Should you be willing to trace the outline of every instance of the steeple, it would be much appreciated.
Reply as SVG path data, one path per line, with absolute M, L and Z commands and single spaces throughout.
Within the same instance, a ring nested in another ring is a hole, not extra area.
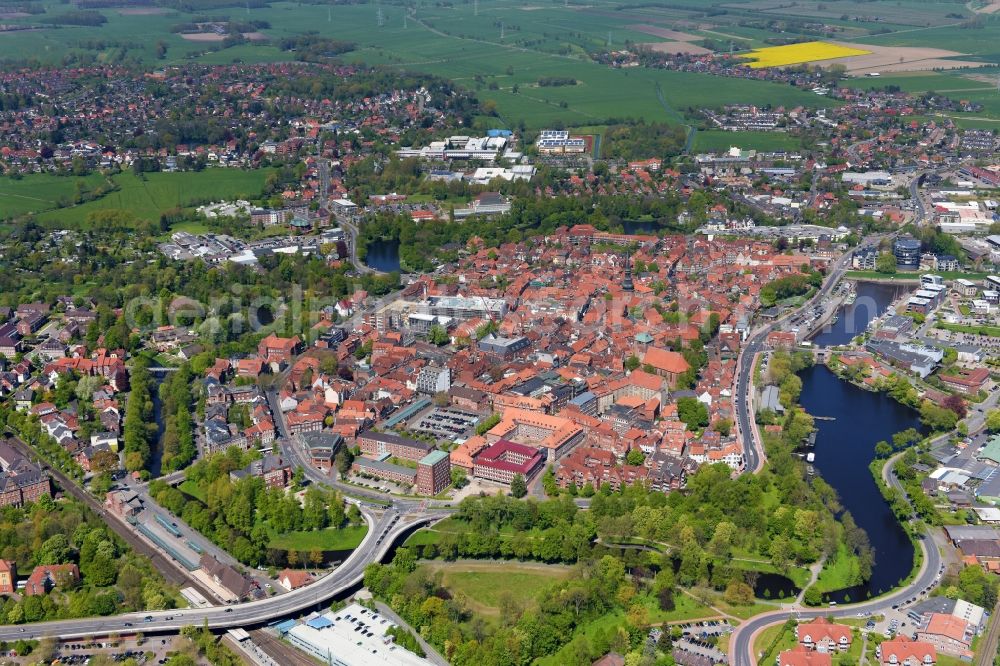
M 624 279 L 622 285 L 623 290 L 627 292 L 632 292 L 634 289 L 630 259 L 630 252 L 626 252 L 625 257 L 625 270 Z

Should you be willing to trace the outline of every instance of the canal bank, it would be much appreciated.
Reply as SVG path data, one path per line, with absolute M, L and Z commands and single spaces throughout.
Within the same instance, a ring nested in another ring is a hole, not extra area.
M 837 311 L 835 321 L 820 330 L 811 340 L 815 345 L 825 347 L 847 345 L 857 336 L 865 332 L 872 320 L 885 313 L 886 309 L 904 293 L 912 289 L 912 285 L 890 284 L 880 282 L 858 281 L 856 285 L 852 302 L 846 304 Z
M 915 554 L 914 545 L 882 496 L 878 486 L 868 470 L 874 457 L 874 445 L 881 440 L 891 440 L 893 434 L 908 428 L 921 429 L 918 414 L 881 393 L 871 393 L 840 379 L 827 367 L 819 365 L 800 372 L 803 386 L 799 402 L 807 412 L 822 419 L 816 418 L 815 467 L 824 480 L 836 490 L 844 509 L 851 514 L 855 522 L 868 536 L 874 557 L 871 578 L 865 583 L 829 593 L 825 600 L 838 602 L 859 601 L 888 592 L 902 582 L 911 573 Z

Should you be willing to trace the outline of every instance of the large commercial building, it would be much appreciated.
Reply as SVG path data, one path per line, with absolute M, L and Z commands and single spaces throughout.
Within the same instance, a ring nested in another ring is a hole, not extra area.
M 921 254 L 921 244 L 919 240 L 912 238 L 900 238 L 895 241 L 893 245 L 893 253 L 896 259 L 897 265 L 900 269 L 909 270 L 919 270 Z
M 567 131 L 561 130 L 542 130 L 536 143 L 536 148 L 540 154 L 552 154 L 581 153 L 585 151 L 586 145 L 586 140 L 582 137 L 571 137 Z
M 417 309 L 424 314 L 449 317 L 454 319 L 465 320 L 478 318 L 502 320 L 507 313 L 508 307 L 505 300 L 477 296 L 471 297 L 449 296 L 429 296 L 427 300 L 417 304 Z
M 338 611 L 333 611 L 310 618 L 304 624 L 284 623 L 278 626 L 292 645 L 330 666 L 430 666 L 431 662 L 414 654 L 395 644 L 393 637 L 386 634 L 389 630 L 397 625 L 377 613 L 354 603 Z

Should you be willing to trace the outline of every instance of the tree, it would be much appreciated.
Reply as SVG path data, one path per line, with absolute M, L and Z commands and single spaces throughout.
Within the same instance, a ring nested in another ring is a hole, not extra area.
M 724 595 L 726 602 L 733 605 L 752 605 L 754 602 L 754 590 L 746 583 L 738 580 L 734 580 L 727 585 Z
M 955 426 L 959 418 L 957 414 L 951 410 L 935 404 L 929 400 L 924 400 L 920 407 L 920 417 L 922 423 L 936 432 L 946 432 L 952 430 Z
M 695 398 L 691 397 L 682 397 L 677 402 L 677 408 L 678 418 L 683 422 L 689 425 L 692 429 L 703 428 L 709 424 L 709 416 L 707 406 Z
M 453 487 L 459 489 L 468 484 L 467 473 L 464 469 L 456 466 L 452 466 L 450 471 L 450 475 Z
M 897 270 L 897 265 L 895 256 L 890 252 L 884 252 L 879 255 L 876 261 L 876 270 L 881 273 L 888 274 L 895 274 Z
M 512 496 L 516 498 L 522 498 L 526 496 L 528 491 L 524 477 L 520 474 L 516 474 L 511 481 L 510 488 Z
M 641 363 L 640 359 L 634 354 L 633 354 L 625 359 L 624 364 L 625 369 L 631 372 L 635 370 L 640 367 Z
M 430 329 L 428 335 L 428 340 L 433 344 L 440 346 L 446 345 L 450 340 L 447 330 L 442 325 L 435 324 Z
M 711 425 L 713 430 L 719 433 L 724 437 L 728 437 L 731 433 L 733 425 L 733 420 L 726 418 L 718 419 Z
M 990 433 L 995 433 L 1000 432 L 1000 409 L 993 409 L 988 412 L 985 419 L 985 426 Z
M 638 449 L 630 449 L 625 457 L 626 464 L 635 466 L 642 465 L 645 459 L 645 457 L 642 451 Z
M 892 446 L 883 439 L 875 444 L 874 448 L 875 454 L 878 458 L 888 458 L 892 453 Z

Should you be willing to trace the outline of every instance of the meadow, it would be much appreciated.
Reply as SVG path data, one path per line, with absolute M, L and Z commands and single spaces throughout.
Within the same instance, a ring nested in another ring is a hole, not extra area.
M 469 599 L 477 613 L 493 617 L 500 615 L 502 594 L 507 591 L 516 602 L 525 605 L 533 604 L 544 589 L 557 582 L 566 579 L 572 572 L 572 568 L 568 566 L 523 562 L 481 562 L 467 561 L 451 562 L 431 561 L 420 565 L 433 574 L 441 573 L 442 585 L 453 594 L 461 593 Z
M 242 198 L 247 199 L 257 198 L 261 195 L 269 169 L 247 170 L 220 168 L 201 172 L 149 173 L 137 176 L 127 171 L 111 177 L 120 188 L 99 199 L 66 208 L 49 210 L 38 215 L 39 221 L 67 227 L 79 226 L 85 223 L 89 214 L 94 211 L 114 209 L 127 210 L 139 219 L 154 221 L 166 211 L 196 203 Z M 0 198 L 0 218 L 6 212 L 4 199 Z M 25 181 L 43 177 L 37 174 L 25 177 Z M 71 186 L 74 179 L 68 178 Z
M 103 183 L 103 177 L 95 174 L 83 178 L 42 174 L 33 174 L 17 179 L 6 177 L 0 179 L 0 219 L 7 219 L 25 214 L 36 213 L 57 208 L 61 202 L 72 201 L 76 193 L 77 183 L 82 181 L 85 188 L 91 188 Z

